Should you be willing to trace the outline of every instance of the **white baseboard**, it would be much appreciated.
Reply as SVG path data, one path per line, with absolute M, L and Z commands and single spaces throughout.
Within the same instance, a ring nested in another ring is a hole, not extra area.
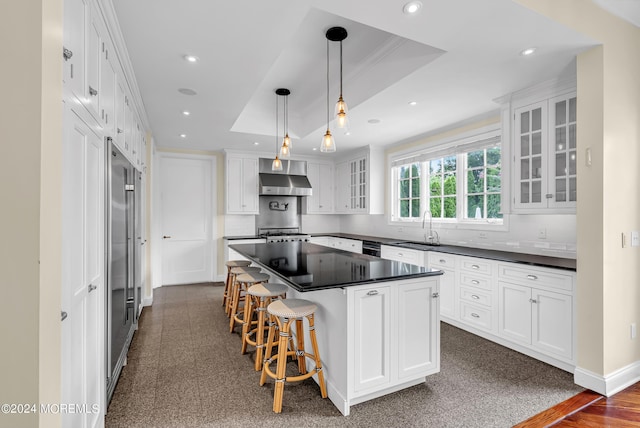
M 153 297 L 151 296 L 152 297 L 147 297 L 143 298 L 143 306 L 152 306 L 153 302 Z
M 640 381 L 640 361 L 637 361 L 608 375 L 604 376 L 597 374 L 583 368 L 577 367 L 574 373 L 574 382 L 579 385 L 594 391 L 607 397 L 611 396 L 633 384 Z

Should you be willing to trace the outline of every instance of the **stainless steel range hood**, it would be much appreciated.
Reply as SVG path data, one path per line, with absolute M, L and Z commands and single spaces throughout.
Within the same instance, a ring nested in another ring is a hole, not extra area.
M 303 196 L 308 196 L 312 195 L 312 190 L 311 185 L 307 177 L 307 161 L 282 160 L 283 167 L 282 171 L 272 171 L 271 167 L 273 160 L 265 158 L 259 158 L 259 195 L 280 195 Z

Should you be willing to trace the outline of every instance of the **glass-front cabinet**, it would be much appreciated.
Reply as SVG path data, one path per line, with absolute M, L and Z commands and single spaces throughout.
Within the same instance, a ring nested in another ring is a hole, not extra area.
M 556 209 L 563 211 L 576 209 L 576 97 L 575 92 L 574 92 L 514 109 L 514 186 L 514 209 Z

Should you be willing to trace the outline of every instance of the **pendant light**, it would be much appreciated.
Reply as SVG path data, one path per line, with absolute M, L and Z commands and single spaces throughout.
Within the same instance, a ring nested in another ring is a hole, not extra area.
M 276 95 L 276 134 L 275 133 L 276 149 L 275 158 L 272 163 L 272 171 L 282 171 L 282 163 L 278 156 L 278 147 L 279 143 L 278 134 L 278 119 L 279 95 L 276 90 L 277 97 Z
M 336 150 L 335 142 L 330 130 L 329 125 L 330 120 L 329 107 L 329 39 L 327 36 L 327 73 L 326 77 L 327 89 L 327 129 L 325 134 L 323 137 L 320 149 L 320 151 L 326 153 L 335 152 Z M 329 32 L 327 30 L 327 35 Z
M 284 96 L 284 110 L 283 127 L 285 135 L 283 139 L 282 145 L 280 149 L 280 158 L 285 159 L 289 158 L 291 146 L 291 139 L 288 134 L 288 97 L 291 93 L 289 89 L 284 88 L 280 88 L 276 90 L 276 94 L 280 96 Z
M 342 42 L 348 35 L 347 31 L 342 27 L 333 27 L 326 31 L 326 35 L 327 39 L 336 42 L 340 42 L 340 87 L 339 98 L 335 106 L 336 126 L 339 128 L 345 128 L 347 125 L 347 106 L 344 100 L 342 91 L 343 87 L 342 83 L 343 77 L 343 67 Z

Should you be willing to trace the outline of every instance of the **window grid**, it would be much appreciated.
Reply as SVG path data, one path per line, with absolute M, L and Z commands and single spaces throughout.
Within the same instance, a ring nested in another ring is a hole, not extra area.
M 412 163 L 414 164 L 404 165 L 398 168 L 399 209 L 399 217 L 403 219 L 416 218 L 420 217 L 420 163 Z
M 467 219 L 478 219 L 501 218 L 501 163 L 500 165 L 501 156 L 499 147 L 495 147 L 468 152 L 464 154 L 465 158 L 465 172 L 466 182 L 464 199 L 466 208 L 464 217 Z

